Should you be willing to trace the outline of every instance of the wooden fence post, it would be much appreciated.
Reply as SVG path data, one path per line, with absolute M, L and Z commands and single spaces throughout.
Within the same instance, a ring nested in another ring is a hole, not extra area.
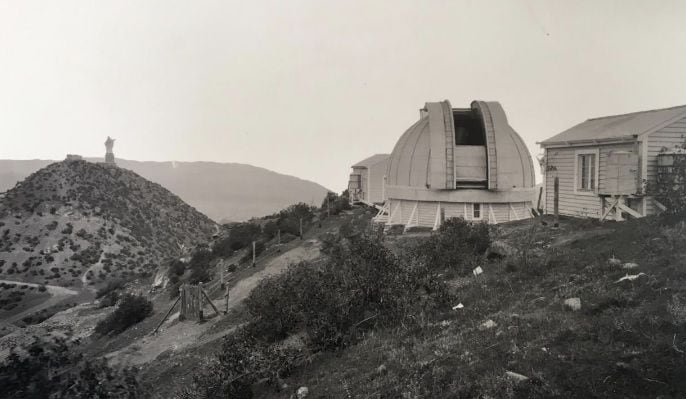
M 559 226 L 559 177 L 555 175 L 554 182 L 554 226 L 557 227 Z
M 228 314 L 229 310 L 229 291 L 228 283 L 225 288 L 225 314 Z
M 302 218 L 300 218 L 299 223 L 299 229 L 301 241 L 303 238 L 303 222 Z
M 255 267 L 256 263 L 256 243 L 254 240 L 252 243 L 252 266 Z
M 198 309 L 197 308 L 198 314 L 198 319 L 199 321 L 203 321 L 203 288 L 203 284 L 204 283 L 200 282 L 197 287 L 197 295 L 196 302 Z
M 277 234 L 277 245 L 281 245 L 281 234 L 280 229 L 278 229 Z

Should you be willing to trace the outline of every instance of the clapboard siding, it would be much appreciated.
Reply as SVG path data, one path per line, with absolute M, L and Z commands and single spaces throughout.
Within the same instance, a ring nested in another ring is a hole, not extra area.
M 390 207 L 392 215 L 389 224 L 416 225 L 423 227 L 434 227 L 436 220 L 437 209 L 439 205 L 439 202 L 428 201 L 389 200 Z M 478 221 L 493 223 L 500 223 L 528 218 L 532 217 L 529 211 L 530 203 L 522 202 L 514 203 L 481 203 L 481 217 Z M 476 221 L 473 217 L 473 209 L 471 203 L 445 203 L 441 202 L 440 207 L 444 210 L 445 219 L 459 217 L 469 221 Z M 412 213 L 416 205 L 416 211 L 413 217 Z
M 657 177 L 657 155 L 665 148 L 669 149 L 683 145 L 686 141 L 686 117 L 679 120 L 648 135 L 648 155 L 647 172 L 646 176 L 648 181 L 655 181 Z M 646 201 L 646 210 L 648 215 L 656 213 L 656 209 L 651 200 Z
M 431 202 L 427 202 L 421 201 L 418 205 L 418 224 L 421 226 L 433 226 L 436 220 L 437 207 L 437 203 Z
M 577 194 L 574 192 L 575 170 L 575 156 L 577 150 L 595 150 L 599 147 L 583 147 L 581 148 L 561 148 L 547 149 L 547 158 L 546 165 L 549 169 L 553 166 L 554 170 L 548 170 L 545 176 L 546 182 L 546 213 L 553 213 L 554 207 L 554 180 L 556 176 L 559 178 L 559 212 L 563 215 L 583 217 L 600 217 L 600 197 L 592 195 Z M 602 173 L 603 166 L 599 161 L 599 181 Z M 600 161 L 606 157 L 599 157 Z
M 368 189 L 369 193 L 368 200 L 373 203 L 383 203 L 385 199 L 384 196 L 384 179 L 388 163 L 387 159 L 370 166 L 368 176 L 369 180 Z

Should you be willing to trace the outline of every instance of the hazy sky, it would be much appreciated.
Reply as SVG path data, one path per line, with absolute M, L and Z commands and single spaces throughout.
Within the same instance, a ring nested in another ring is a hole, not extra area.
M 373 153 L 390 152 L 399 136 L 418 118 L 418 110 L 427 101 L 449 99 L 454 107 L 467 107 L 473 99 L 501 101 L 512 126 L 522 135 L 534 156 L 540 152 L 536 143 L 590 117 L 686 104 L 686 2 L 682 1 L 324 1 L 176 1 L 170 0 L 62 1 L 0 0 L 0 159 L 62 159 L 67 152 L 90 156 L 103 155 L 106 136 L 116 137 L 115 155 L 134 160 L 196 160 L 248 163 L 317 182 L 338 191 L 346 187 L 350 165 Z

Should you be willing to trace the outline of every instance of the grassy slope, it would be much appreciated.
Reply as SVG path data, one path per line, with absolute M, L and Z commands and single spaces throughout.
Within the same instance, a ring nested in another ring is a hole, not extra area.
M 528 266 L 519 260 L 508 259 L 487 263 L 483 276 L 463 278 L 452 281 L 457 302 L 463 302 L 464 310 L 448 310 L 438 320 L 427 320 L 423 328 L 411 331 L 403 328 L 371 332 L 358 344 L 338 353 L 317 354 L 309 366 L 296 372 L 287 381 L 291 387 L 308 386 L 312 397 L 372 398 L 377 397 L 580 397 L 683 397 L 686 393 L 685 331 L 686 309 L 679 305 L 679 297 L 686 298 L 686 239 L 682 230 L 649 227 L 644 221 L 599 225 L 590 221 L 563 220 L 560 230 L 538 224 L 533 232 L 530 222 L 501 227 L 500 236 L 521 248 L 528 248 L 532 255 Z M 562 302 L 569 297 L 580 297 L 583 308 L 577 312 L 566 310 Z M 640 268 L 629 271 L 607 261 L 613 255 L 625 262 L 637 262 Z M 507 370 L 531 377 L 527 382 L 516 383 L 505 376 Z M 632 282 L 615 283 L 622 275 L 641 273 L 647 274 Z M 291 391 L 280 394 L 266 389 L 260 397 L 289 397 Z M 481 330 L 480 325 L 490 318 L 498 326 Z M 401 239 L 392 245 L 404 245 Z M 383 364 L 386 371 L 376 369 Z

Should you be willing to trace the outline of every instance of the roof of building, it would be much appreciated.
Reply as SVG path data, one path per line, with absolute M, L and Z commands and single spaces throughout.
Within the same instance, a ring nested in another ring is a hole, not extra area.
M 387 185 L 413 187 L 434 190 L 455 189 L 455 180 L 451 165 L 451 161 L 446 155 L 448 142 L 454 142 L 453 109 L 448 101 L 437 103 L 426 103 L 424 115 L 400 137 L 390 157 L 387 172 Z M 486 131 L 486 146 L 488 157 L 488 188 L 492 190 L 509 190 L 513 188 L 529 188 L 534 186 L 534 173 L 533 162 L 526 146 L 521 138 L 511 127 L 500 104 L 496 102 L 473 101 L 470 108 L 479 114 Z
M 369 167 L 386 160 L 389 158 L 390 154 L 375 154 L 351 166 L 354 168 L 357 167 Z
M 675 107 L 637 112 L 589 119 L 541 142 L 543 146 L 555 144 L 560 144 L 589 141 L 601 142 L 617 139 L 627 139 L 656 131 L 674 121 L 686 116 L 686 105 Z

